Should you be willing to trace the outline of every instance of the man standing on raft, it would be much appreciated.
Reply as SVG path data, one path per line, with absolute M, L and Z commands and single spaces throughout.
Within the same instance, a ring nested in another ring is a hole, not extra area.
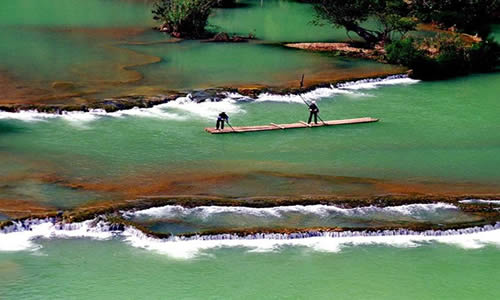
M 319 109 L 317 105 L 316 106 L 316 101 L 312 101 L 310 105 L 309 106 L 310 116 L 309 114 L 308 124 L 310 124 L 312 120 L 313 115 L 314 116 L 314 120 L 315 124 L 318 124 L 317 120 L 318 118 Z
M 224 122 L 227 122 L 229 125 L 229 119 L 228 115 L 224 112 L 221 112 L 218 116 L 216 124 L 216 129 L 219 130 L 219 128 L 223 130 L 224 128 Z

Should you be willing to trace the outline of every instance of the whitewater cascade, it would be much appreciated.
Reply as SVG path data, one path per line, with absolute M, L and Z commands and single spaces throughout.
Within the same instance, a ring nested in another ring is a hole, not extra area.
M 367 96 L 359 90 L 367 90 L 374 89 L 380 86 L 407 84 L 413 84 L 420 81 L 409 78 L 406 74 L 401 74 L 380 78 L 366 79 L 355 81 L 333 84 L 328 87 L 319 87 L 300 95 L 293 94 L 283 95 L 264 93 L 261 94 L 255 99 L 232 92 L 224 93 L 225 98 L 221 99 L 210 99 L 200 102 L 194 101 L 190 94 L 185 97 L 180 97 L 175 100 L 148 108 L 141 108 L 135 107 L 131 109 L 118 111 L 109 113 L 102 109 L 91 109 L 87 112 L 79 111 L 63 111 L 59 114 L 46 113 L 35 110 L 24 110 L 14 113 L 10 112 L 0 111 L 0 120 L 5 119 L 13 119 L 28 122 L 46 121 L 53 119 L 61 119 L 75 125 L 81 125 L 87 123 L 106 117 L 120 118 L 127 117 L 141 117 L 185 121 L 190 118 L 185 113 L 206 119 L 213 119 L 221 110 L 231 114 L 246 113 L 237 103 L 254 101 L 257 102 L 275 102 L 302 103 L 301 96 L 309 100 L 319 100 L 341 94 L 349 94 L 357 96 Z

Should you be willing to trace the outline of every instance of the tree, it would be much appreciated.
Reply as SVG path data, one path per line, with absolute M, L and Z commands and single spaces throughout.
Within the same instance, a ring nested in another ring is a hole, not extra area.
M 403 0 L 318 0 L 314 6 L 316 13 L 315 23 L 322 25 L 324 21 L 328 22 L 337 27 L 343 27 L 348 31 L 354 32 L 372 46 L 380 42 L 390 41 L 394 33 L 398 33 L 402 35 L 415 28 L 416 22 L 410 15 L 410 6 Z M 369 29 L 362 25 L 362 23 L 372 18 L 377 22 L 377 29 Z
M 431 80 L 442 79 L 466 74 L 472 72 L 488 72 L 494 70 L 499 62 L 499 58 L 500 46 L 494 40 L 490 39 L 477 43 L 469 44 L 463 41 L 459 34 L 441 34 L 434 37 L 421 40 L 416 40 L 412 38 L 408 38 L 397 40 L 385 45 L 387 62 L 404 65 L 412 69 L 412 77 L 427 80 Z
M 214 0 L 157 0 L 152 11 L 154 19 L 162 23 L 161 30 L 167 32 L 176 37 L 183 37 L 196 38 L 204 36 L 206 32 L 205 29 L 209 15 L 210 15 Z
M 412 0 L 411 5 L 414 15 L 424 22 L 435 22 L 446 28 L 453 27 L 460 31 L 479 35 L 486 38 L 490 31 L 490 25 L 495 22 L 500 6 L 500 0 Z

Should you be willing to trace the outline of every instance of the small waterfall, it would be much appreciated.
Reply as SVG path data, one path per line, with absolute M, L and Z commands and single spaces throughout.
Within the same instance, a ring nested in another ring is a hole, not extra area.
M 6 234 L 20 232 L 24 232 L 35 231 L 41 225 L 49 225 L 52 230 L 57 231 L 69 231 L 67 232 L 76 231 L 109 232 L 124 231 L 124 226 L 120 224 L 111 224 L 105 221 L 104 218 L 97 218 L 93 220 L 88 220 L 83 222 L 67 223 L 59 222 L 54 216 L 41 219 L 27 219 L 19 221 L 13 221 L 11 225 L 6 226 L 0 230 L 0 234 Z
M 194 216 L 200 218 L 207 218 L 222 214 L 235 214 L 245 216 L 253 216 L 269 218 L 277 218 L 285 216 L 290 213 L 307 214 L 325 217 L 330 216 L 367 217 L 372 217 L 377 214 L 382 214 L 400 216 L 413 216 L 417 217 L 422 214 L 438 214 L 444 211 L 454 211 L 458 212 L 459 208 L 451 204 L 443 203 L 431 203 L 427 204 L 414 204 L 384 207 L 370 206 L 351 208 L 344 208 L 332 205 L 325 205 L 321 204 L 311 205 L 302 205 L 280 206 L 261 208 L 257 208 L 241 206 L 199 206 L 192 208 L 186 208 L 179 205 L 169 205 L 134 211 L 128 211 L 122 212 L 123 217 L 130 219 L 137 217 L 150 218 L 175 218 L 189 216 Z
M 497 224 L 491 225 L 479 226 L 461 229 L 437 230 L 415 231 L 406 229 L 386 230 L 368 231 L 370 230 L 356 231 L 342 231 L 338 232 L 334 231 L 311 231 L 291 233 L 258 233 L 245 235 L 231 234 L 200 235 L 196 235 L 188 237 L 180 236 L 169 238 L 171 240 L 180 240 L 184 241 L 193 240 L 252 240 L 263 239 L 278 240 L 301 239 L 316 237 L 336 238 L 359 237 L 401 236 L 426 236 L 430 237 L 449 236 L 471 234 L 496 230 L 500 229 L 500 222 L 495 223 Z
M 342 231 L 312 230 L 303 232 L 285 233 L 223 234 L 184 236 L 174 236 L 163 239 L 148 235 L 134 227 L 117 224 L 111 224 L 101 217 L 91 220 L 74 223 L 62 223 L 54 218 L 36 219 L 29 219 L 14 222 L 0 231 L 0 251 L 12 251 L 35 250 L 42 247 L 34 241 L 39 238 L 88 238 L 98 240 L 105 240 L 114 237 L 119 237 L 132 246 L 169 254 L 173 256 L 186 258 L 196 256 L 201 250 L 227 246 L 229 247 L 240 246 L 268 250 L 281 245 L 292 245 L 307 246 L 324 251 L 339 251 L 340 245 L 359 245 L 368 244 L 405 245 L 414 246 L 421 242 L 430 242 L 435 241 L 454 244 L 459 244 L 469 248 L 478 248 L 491 243 L 500 243 L 498 235 L 500 228 L 500 221 L 493 225 L 479 226 L 461 229 L 415 231 L 406 229 L 386 230 Z
M 243 247 L 252 252 L 260 252 L 279 251 L 282 247 L 293 246 L 306 247 L 315 251 L 328 252 L 340 252 L 343 247 L 378 245 L 400 247 L 416 247 L 431 243 L 440 243 L 452 245 L 467 249 L 476 249 L 493 244 L 500 245 L 500 222 L 492 225 L 453 230 L 424 231 L 420 232 L 405 229 L 372 231 L 347 231 L 341 232 L 313 231 L 284 234 L 278 233 L 264 233 L 248 234 L 243 236 L 234 234 L 199 235 L 188 237 L 176 236 L 163 239 L 152 237 L 133 227 L 127 227 L 121 235 L 126 243 L 134 247 L 156 252 L 180 259 L 188 259 L 193 258 L 210 249 L 218 249 L 222 247 L 239 248 Z
M 496 230 L 500 229 L 500 221 L 492 225 L 478 226 L 460 229 L 434 230 L 416 231 L 402 228 L 391 230 L 378 230 L 344 231 L 312 230 L 309 231 L 286 233 L 263 233 L 243 234 L 229 233 L 209 235 L 198 234 L 191 236 L 175 236 L 165 239 L 174 241 L 205 240 L 256 240 L 260 239 L 275 240 L 280 240 L 303 239 L 315 237 L 337 238 L 356 237 L 402 236 L 426 236 L 430 237 L 449 236 L 471 234 Z M 57 232 L 73 232 L 78 231 L 82 233 L 119 233 L 132 228 L 140 234 L 144 235 L 142 232 L 132 227 L 126 227 L 122 224 L 111 224 L 105 221 L 105 218 L 99 217 L 95 219 L 82 222 L 70 223 L 63 223 L 56 220 L 56 218 L 51 217 L 42 219 L 27 219 L 20 221 L 16 221 L 12 224 L 1 229 L 0 234 L 8 234 L 12 233 L 36 231 L 42 225 L 48 225 L 53 235 Z
M 1 229 L 0 228 L 0 233 L 6 234 L 10 233 L 26 231 L 30 231 L 33 230 L 33 226 L 49 223 L 54 225 L 55 223 L 56 225 L 56 218 L 54 217 L 46 217 L 48 218 L 40 219 L 27 219 L 19 221 L 12 221 L 13 224 L 6 226 Z
M 459 203 L 468 204 L 483 204 L 496 205 L 500 205 L 500 200 L 493 200 L 475 199 L 465 199 L 467 200 L 463 200 L 459 201 Z
M 336 84 L 334 87 L 344 89 L 355 89 L 353 90 L 362 89 L 372 89 L 378 87 L 376 86 L 385 85 L 408 84 L 416 83 L 420 81 L 418 80 L 412 79 L 407 76 L 409 75 L 403 74 L 393 75 L 387 77 L 379 78 L 372 78 L 364 79 Z
M 212 119 L 220 111 L 230 112 L 234 114 L 244 112 L 237 104 L 239 102 L 255 101 L 260 102 L 270 101 L 275 102 L 291 102 L 302 103 L 302 99 L 298 95 L 292 94 L 284 95 L 265 93 L 258 94 L 257 100 L 232 92 L 224 92 L 225 98 L 220 101 L 203 101 L 199 103 L 193 100 L 189 97 L 180 97 L 174 100 L 148 108 L 143 108 L 135 107 L 131 109 L 112 112 L 109 113 L 102 109 L 90 109 L 86 112 L 82 111 L 61 111 L 60 114 L 45 112 L 40 112 L 36 110 L 22 110 L 18 112 L 12 112 L 0 111 L 0 119 L 14 119 L 28 122 L 43 121 L 59 118 L 67 121 L 71 124 L 79 126 L 99 119 L 105 117 L 114 117 L 119 118 L 132 116 L 139 117 L 156 118 L 174 120 L 185 120 L 186 116 L 178 113 L 183 111 L 200 116 L 204 118 Z M 319 87 L 303 94 L 306 99 L 316 100 L 341 94 L 349 94 L 364 95 L 357 90 L 378 88 L 378 86 L 404 84 L 412 84 L 418 82 L 418 80 L 411 79 L 404 74 L 378 78 L 364 79 L 336 84 L 332 84 L 328 87 Z

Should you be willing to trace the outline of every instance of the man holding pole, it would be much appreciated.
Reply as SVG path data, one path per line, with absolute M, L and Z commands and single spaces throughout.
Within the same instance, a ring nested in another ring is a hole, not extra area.
M 312 101 L 310 105 L 309 106 L 310 116 L 309 114 L 308 124 L 310 124 L 312 120 L 313 115 L 314 116 L 314 120 L 315 124 L 318 124 L 317 119 L 318 121 L 318 117 L 319 109 L 317 105 L 316 106 L 316 101 Z
M 229 119 L 228 115 L 224 112 L 221 112 L 218 116 L 216 124 L 216 129 L 219 130 L 219 128 L 223 130 L 224 128 L 224 123 L 227 122 L 229 126 Z

